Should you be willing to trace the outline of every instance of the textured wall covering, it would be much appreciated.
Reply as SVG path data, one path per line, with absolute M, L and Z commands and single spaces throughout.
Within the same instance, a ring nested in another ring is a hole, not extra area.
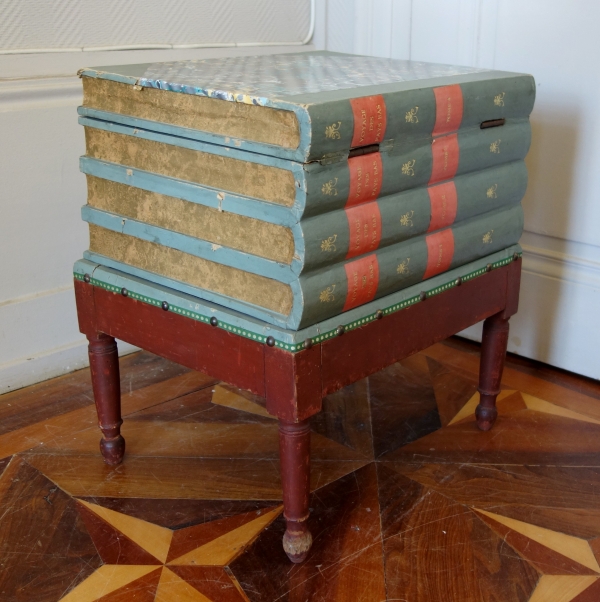
M 299 42 L 307 36 L 310 19 L 310 0 L 168 0 L 5 0 L 0 1 L 0 51 L 26 49 L 74 49 L 117 46 L 223 44 L 262 42 Z

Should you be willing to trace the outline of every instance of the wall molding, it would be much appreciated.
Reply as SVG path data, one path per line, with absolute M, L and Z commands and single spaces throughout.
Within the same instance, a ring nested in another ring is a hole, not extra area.
M 0 365 L 0 395 L 52 378 L 60 376 L 89 366 L 89 360 L 87 350 L 87 340 L 83 338 L 74 342 L 48 350 L 30 357 L 21 357 L 7 363 Z M 123 356 L 140 350 L 138 348 L 119 340 L 118 344 L 119 356 Z
M 45 290 L 0 301 L 0 309 L 13 304 L 23 303 L 45 297 L 73 290 L 74 286 L 71 281 L 69 284 Z
M 81 82 L 77 76 L 67 77 L 46 77 L 26 79 L 16 79 L 0 81 L 0 112 L 21 111 L 29 110 L 43 106 L 47 107 L 65 105 L 76 105 L 82 102 L 83 95 Z
M 533 246 L 522 244 L 523 252 L 523 269 L 533 274 L 562 281 L 573 282 L 594 288 L 600 288 L 600 262 L 594 261 L 560 252 Z
M 79 332 L 72 282 L 67 285 L 7 300 L 0 304 L 0 389 L 0 394 L 20 388 L 85 367 L 88 363 L 86 338 Z M 138 349 L 126 343 L 119 343 L 120 354 L 130 353 Z
M 209 48 L 278 45 L 307 45 L 311 40 L 315 25 L 315 0 L 305 2 L 273 0 L 254 0 L 250 2 L 222 2 L 218 10 L 210 10 L 211 0 L 175 0 L 167 5 L 159 0 L 140 0 L 133 6 L 124 5 L 108 13 L 100 3 L 83 4 L 77 0 L 62 0 L 43 7 L 18 0 L 4 0 L 3 19 L 0 23 L 0 54 L 17 54 L 67 52 L 91 52 L 112 50 Z M 303 29 L 308 17 L 308 31 Z M 281 37 L 288 37 L 292 40 L 281 41 Z M 94 26 L 85 27 L 88 22 Z

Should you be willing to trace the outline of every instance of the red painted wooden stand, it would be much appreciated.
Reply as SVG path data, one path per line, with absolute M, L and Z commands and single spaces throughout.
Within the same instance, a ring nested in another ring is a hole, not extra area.
M 283 489 L 284 514 L 288 524 L 282 544 L 292 562 L 304 561 L 313 540 L 307 527 L 309 494 L 310 440 L 309 418 L 320 411 L 323 397 L 485 319 L 482 346 L 479 387 L 480 401 L 475 415 L 481 430 L 490 430 L 496 418 L 495 400 L 499 392 L 508 336 L 508 319 L 517 312 L 521 263 L 517 256 L 513 262 L 402 310 L 345 333 L 295 353 L 255 341 L 78 280 L 75 284 L 80 330 L 89 338 L 89 353 L 94 392 L 102 437 L 100 446 L 105 462 L 114 466 L 123 460 L 125 442 L 120 433 L 121 424 L 119 370 L 116 337 L 166 358 L 265 397 L 268 411 L 279 419 L 281 476 Z

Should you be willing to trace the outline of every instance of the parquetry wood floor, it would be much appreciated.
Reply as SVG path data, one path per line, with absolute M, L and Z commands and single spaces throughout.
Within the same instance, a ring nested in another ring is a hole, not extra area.
M 477 431 L 473 418 L 478 357 L 476 347 L 451 339 L 325 399 L 324 412 L 313 421 L 311 528 L 316 542 L 306 563 L 292 566 L 280 548 L 283 531 L 276 426 L 260 399 L 143 352 L 121 360 L 127 454 L 124 464 L 114 469 L 103 464 L 98 449 L 99 435 L 87 369 L 0 397 L 0 601 L 130 602 L 350 601 L 355 602 L 598 602 L 600 591 L 600 385 L 514 359 L 506 366 L 497 424 L 489 434 Z

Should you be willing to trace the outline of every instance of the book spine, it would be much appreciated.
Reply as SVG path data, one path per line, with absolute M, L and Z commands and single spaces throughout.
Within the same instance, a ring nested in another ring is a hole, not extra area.
M 303 308 L 299 328 L 339 314 L 381 297 L 502 249 L 518 242 L 523 229 L 523 211 L 519 204 L 466 221 L 451 227 L 417 237 L 358 258 L 301 276 L 300 280 L 303 298 Z
M 304 272 L 354 258 L 425 233 L 436 231 L 477 216 L 521 201 L 526 191 L 528 178 L 524 161 L 518 161 L 457 177 L 452 180 L 382 197 L 377 200 L 310 218 L 300 222 L 304 244 Z
M 531 144 L 531 127 L 528 119 L 507 121 L 503 126 L 482 129 L 471 128 L 432 139 L 421 139 L 418 144 L 398 145 L 390 152 L 375 152 L 353 157 L 347 160 L 325 165 L 315 163 L 304 165 L 306 195 L 305 218 L 338 209 L 345 209 L 376 200 L 381 197 L 414 188 L 436 184 L 463 174 L 500 165 L 525 158 Z
M 307 160 L 315 160 L 347 151 L 351 148 L 381 143 L 392 140 L 397 144 L 410 137 L 437 136 L 455 132 L 461 129 L 480 125 L 483 121 L 528 117 L 532 110 L 535 98 L 535 83 L 533 77 L 525 74 L 506 77 L 433 87 L 419 88 L 312 105 L 308 105 L 311 133 L 311 144 Z

